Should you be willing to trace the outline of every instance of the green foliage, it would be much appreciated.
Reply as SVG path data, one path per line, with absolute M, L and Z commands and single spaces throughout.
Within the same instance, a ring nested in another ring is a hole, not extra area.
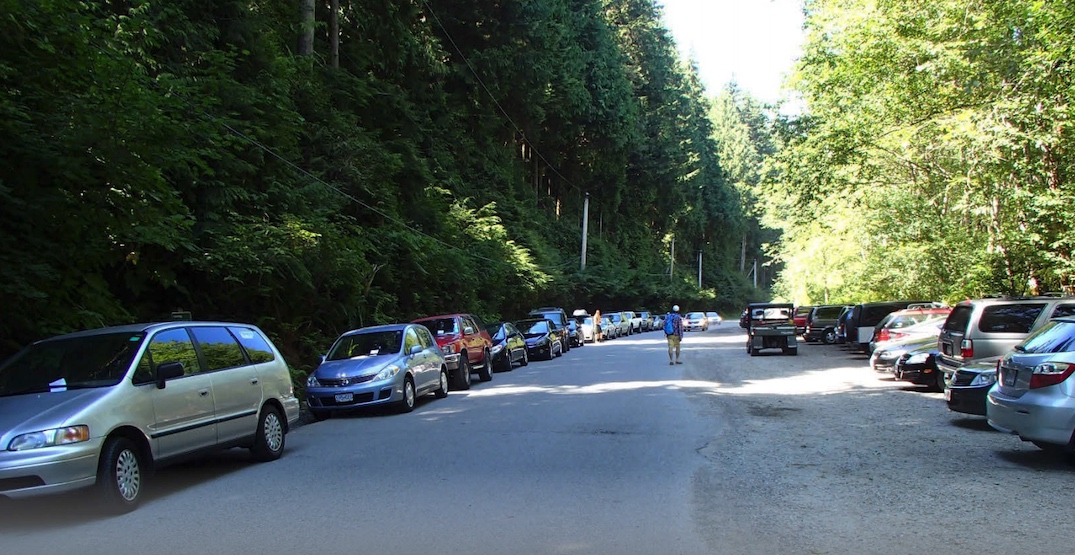
M 0 291 L 8 301 L 0 318 L 0 354 L 52 333 L 129 321 L 161 319 L 180 308 L 199 318 L 252 322 L 267 330 L 301 378 L 337 334 L 356 327 L 446 312 L 471 311 L 488 320 L 519 317 L 536 304 L 656 309 L 676 302 L 732 306 L 751 294 L 736 265 L 745 220 L 736 187 L 726 179 L 696 70 L 679 61 L 654 0 L 555 0 L 400 2 L 355 0 L 340 7 L 340 68 L 328 68 L 327 12 L 318 9 L 314 56 L 293 56 L 300 20 L 295 2 L 97 0 L 84 2 L 0 0 L 0 85 Z M 587 268 L 579 270 L 582 210 L 588 193 L 590 206 Z M 705 283 L 700 292 L 692 277 L 697 253 L 703 251 Z M 676 274 L 669 280 L 669 239 L 677 239 Z

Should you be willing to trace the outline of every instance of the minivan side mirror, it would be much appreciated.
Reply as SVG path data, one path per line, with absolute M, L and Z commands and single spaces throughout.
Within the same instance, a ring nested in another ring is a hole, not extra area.
M 156 374 L 156 385 L 158 389 L 164 389 L 167 380 L 183 376 L 184 374 L 184 367 L 182 362 L 174 361 L 161 364 L 157 367 Z

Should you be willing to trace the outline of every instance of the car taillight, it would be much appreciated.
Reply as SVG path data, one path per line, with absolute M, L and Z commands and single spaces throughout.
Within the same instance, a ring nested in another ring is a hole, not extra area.
M 1030 381 L 1029 388 L 1034 389 L 1056 385 L 1064 381 L 1075 372 L 1075 364 L 1059 362 L 1042 363 L 1035 367 Z
M 960 346 L 961 348 L 961 357 L 967 359 L 973 358 L 973 341 L 968 339 L 963 339 Z
M 876 339 L 877 343 L 878 342 L 890 341 L 890 333 L 888 329 L 881 329 L 878 333 Z

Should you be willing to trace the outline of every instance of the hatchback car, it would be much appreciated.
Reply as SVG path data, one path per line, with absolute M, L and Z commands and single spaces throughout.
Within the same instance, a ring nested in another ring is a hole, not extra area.
M 550 320 L 543 318 L 536 318 L 517 321 L 514 324 L 524 336 L 529 358 L 550 360 L 563 354 L 563 347 L 561 335 L 556 330 L 554 323 Z
M 707 331 L 709 327 L 709 322 L 705 312 L 688 312 L 683 320 L 683 325 L 684 331 Z
M 392 405 L 400 412 L 409 412 L 414 409 L 417 397 L 432 393 L 438 398 L 446 397 L 449 387 L 447 367 L 444 356 L 427 328 L 417 324 L 394 324 L 363 328 L 344 333 L 333 343 L 323 361 L 308 377 L 306 389 L 307 404 L 313 416 L 320 421 L 335 412 L 379 405 Z
M 279 459 L 283 451 L 286 433 L 299 416 L 299 400 L 295 397 L 288 367 L 278 350 L 260 329 L 250 324 L 184 321 L 128 325 L 68 334 L 33 343 L 0 365 L 0 496 L 15 498 L 93 487 L 108 512 L 126 512 L 138 506 L 150 470 L 193 454 L 231 447 L 248 447 L 256 461 Z
M 998 368 L 997 381 L 988 393 L 986 408 L 988 423 L 997 430 L 1017 435 L 1043 449 L 1063 451 L 1075 455 L 1075 379 L 1070 379 L 1075 370 L 1075 318 L 1062 318 L 1050 322 L 1029 336 L 1001 358 Z

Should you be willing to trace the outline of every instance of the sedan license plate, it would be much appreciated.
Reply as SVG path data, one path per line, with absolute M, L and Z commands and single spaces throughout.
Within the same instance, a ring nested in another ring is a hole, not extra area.
M 1003 382 L 1005 386 L 1014 386 L 1016 382 L 1017 376 L 1017 372 L 1013 372 L 1009 371 L 1003 373 Z
M 348 403 L 353 402 L 354 398 L 353 393 L 340 393 L 335 395 L 335 401 L 338 403 Z

